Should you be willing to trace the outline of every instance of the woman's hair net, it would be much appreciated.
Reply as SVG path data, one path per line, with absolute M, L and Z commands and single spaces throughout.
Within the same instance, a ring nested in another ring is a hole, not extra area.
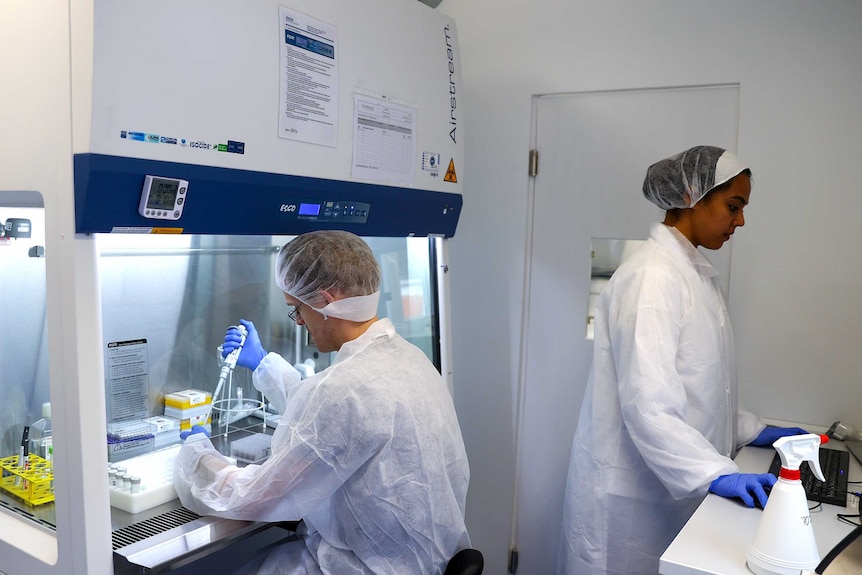
M 746 170 L 750 174 L 749 168 L 734 154 L 721 148 L 712 146 L 697 146 L 655 163 L 648 168 L 643 185 L 643 193 L 646 198 L 663 209 L 689 208 L 693 206 L 713 189 L 725 183 Z
M 275 269 L 276 283 L 283 291 L 325 315 L 356 321 L 366 321 L 376 316 L 379 297 L 380 273 L 379 265 L 367 243 L 357 236 L 346 231 L 330 230 L 306 233 L 295 238 L 282 247 L 276 259 Z M 324 289 L 338 300 L 327 304 L 327 300 L 317 293 Z

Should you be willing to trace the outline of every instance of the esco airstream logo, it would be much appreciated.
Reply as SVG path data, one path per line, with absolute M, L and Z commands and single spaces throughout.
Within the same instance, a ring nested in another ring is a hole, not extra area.
M 297 208 L 297 204 L 281 204 L 280 211 L 280 212 L 285 213 L 291 213 L 296 212 Z

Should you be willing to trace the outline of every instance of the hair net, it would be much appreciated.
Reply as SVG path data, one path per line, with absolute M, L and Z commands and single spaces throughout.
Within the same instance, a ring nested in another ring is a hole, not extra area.
M 376 316 L 379 297 L 380 268 L 369 246 L 358 236 L 345 231 L 331 230 L 306 233 L 295 238 L 283 246 L 277 257 L 275 265 L 276 283 L 283 291 L 324 315 L 354 321 L 366 321 Z M 326 300 L 317 293 L 324 289 L 337 299 L 325 306 Z
M 648 168 L 643 185 L 643 193 L 646 198 L 663 209 L 686 208 L 692 207 L 711 190 L 727 182 L 744 171 L 749 170 L 733 153 L 714 146 L 697 146 L 655 163 Z

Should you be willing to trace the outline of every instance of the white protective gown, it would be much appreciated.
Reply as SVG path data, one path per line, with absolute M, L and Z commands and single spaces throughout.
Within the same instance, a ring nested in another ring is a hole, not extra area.
M 596 307 L 593 363 L 573 443 L 565 502 L 559 574 L 657 574 L 659 558 L 708 492 L 709 484 L 720 475 L 740 472 L 732 459 L 738 448 L 753 440 L 764 427 L 755 416 L 739 408 L 732 329 L 715 268 L 678 230 L 659 223 L 652 226 L 650 239 L 617 270 L 602 293 Z
M 261 567 L 259 573 L 322 574 L 438 574 L 457 550 L 470 544 L 464 521 L 465 502 L 469 479 L 468 462 L 452 399 L 439 373 L 420 350 L 398 335 L 388 318 L 375 322 L 362 336 L 343 345 L 329 368 L 305 380 L 278 354 L 269 353 L 254 372 L 253 381 L 283 414 L 273 436 L 272 455 L 264 464 L 239 468 L 228 464 L 207 439 L 185 443 L 178 456 L 174 483 L 184 506 L 200 514 L 259 521 L 303 520 L 308 531 L 303 544 L 288 544 L 275 550 Z

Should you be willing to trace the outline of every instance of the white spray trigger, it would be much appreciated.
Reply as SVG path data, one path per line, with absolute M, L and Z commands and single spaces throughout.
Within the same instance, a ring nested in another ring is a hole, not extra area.
M 780 455 L 782 467 L 789 470 L 798 470 L 803 461 L 808 461 L 810 469 L 820 481 L 825 481 L 819 462 L 819 446 L 829 440 L 827 437 L 816 434 L 805 434 L 781 437 L 772 444 Z

